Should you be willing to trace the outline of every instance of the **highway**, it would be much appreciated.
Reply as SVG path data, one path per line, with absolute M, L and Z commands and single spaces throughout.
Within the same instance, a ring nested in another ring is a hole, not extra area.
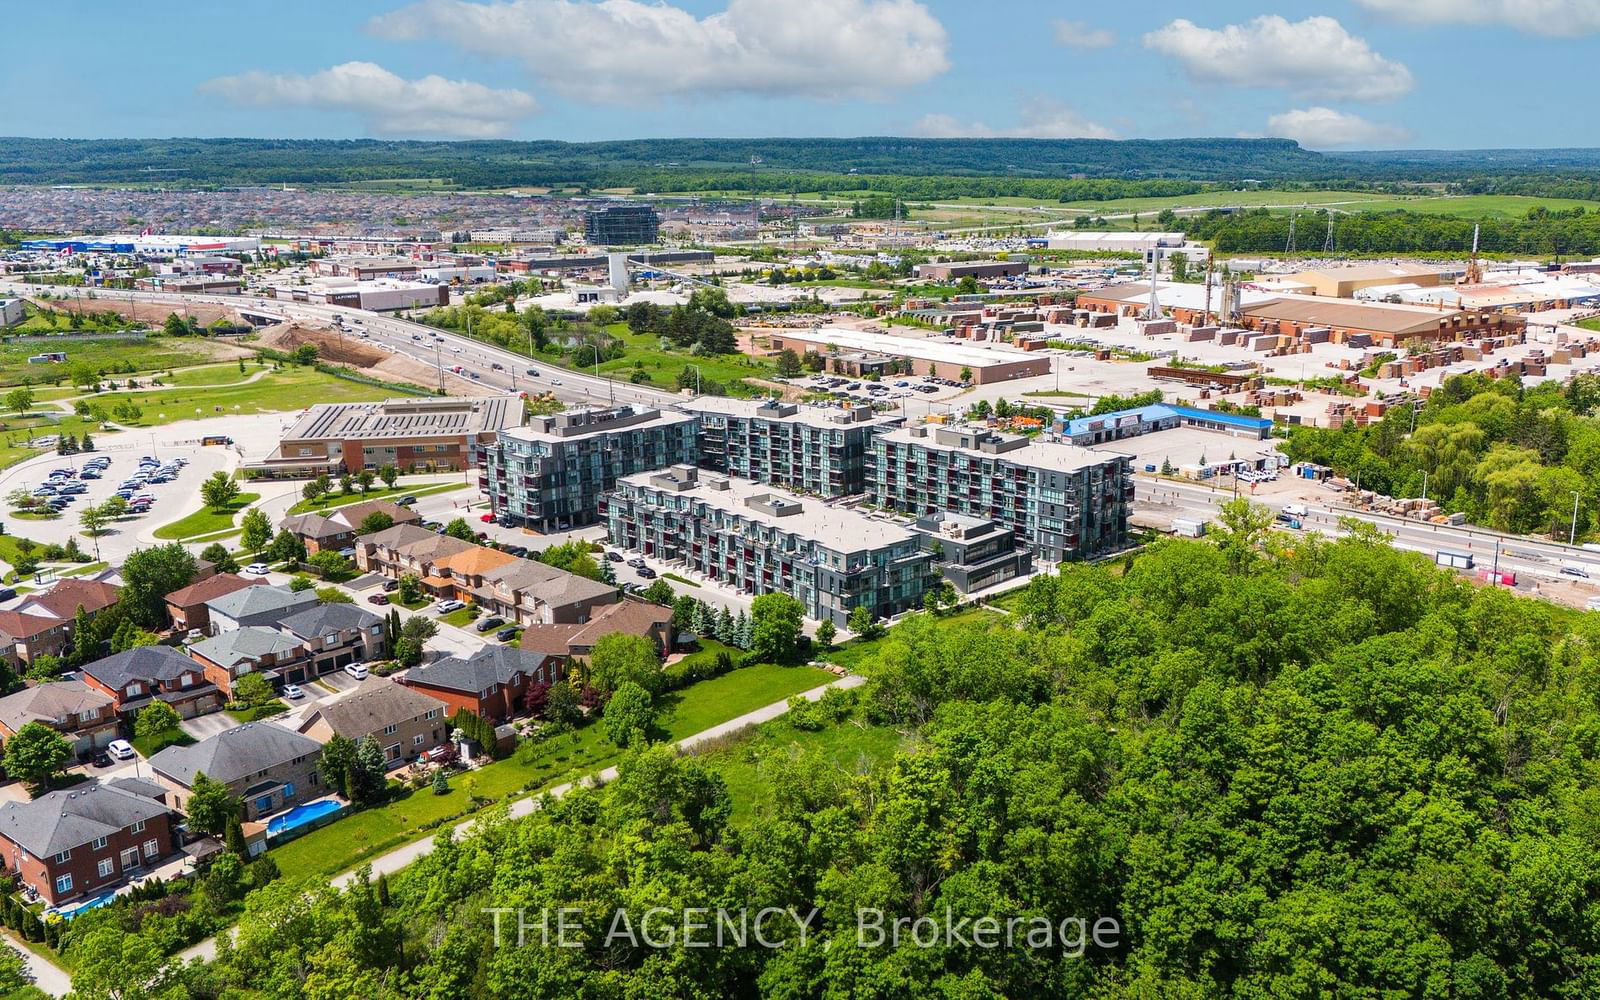
M 365 329 L 368 341 L 436 369 L 458 365 L 480 376 L 476 379 L 445 373 L 446 391 L 455 396 L 489 391 L 538 393 L 551 392 L 559 398 L 575 402 L 662 405 L 678 398 L 677 394 L 572 370 L 555 368 L 543 360 L 529 358 L 468 337 L 389 315 L 323 304 L 260 298 L 252 295 L 192 295 L 118 290 L 98 293 L 108 306 L 130 300 L 180 307 L 203 304 L 263 311 L 309 325 L 333 327 L 333 316 L 343 316 L 352 338 Z M 39 293 L 41 287 L 7 279 L 0 284 L 7 293 L 23 296 Z M 525 374 L 531 368 L 539 373 L 535 376 Z M 503 370 L 491 367 L 498 362 Z
M 1517 573 L 1520 587 L 1539 579 L 1576 579 L 1560 572 L 1564 565 L 1582 567 L 1593 581 L 1600 582 L 1600 552 L 1548 541 L 1503 534 L 1477 526 L 1436 525 L 1341 506 L 1304 502 L 1294 495 L 1286 494 L 1275 498 L 1251 497 L 1253 501 L 1280 511 L 1288 503 L 1300 503 L 1307 508 L 1302 530 L 1320 532 L 1333 538 L 1344 534 L 1338 522 L 1347 517 L 1373 524 L 1390 537 L 1395 547 L 1421 552 L 1435 559 L 1440 550 L 1473 555 L 1475 568 Z M 1136 477 L 1135 501 L 1140 511 L 1214 521 L 1219 507 L 1234 497 L 1232 490 L 1176 482 L 1140 475 Z

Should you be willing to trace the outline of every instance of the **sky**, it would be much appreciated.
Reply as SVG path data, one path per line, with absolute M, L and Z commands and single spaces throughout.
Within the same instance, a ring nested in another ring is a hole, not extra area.
M 226 2 L 55 0 L 6 8 L 7 57 L 0 63 L 0 135 L 47 137 L 486 138 L 588 140 L 654 137 L 850 136 L 859 135 L 1144 138 L 1282 135 L 1315 149 L 1571 147 L 1600 145 L 1600 116 L 1587 109 L 1600 30 L 1600 0 L 1329 0 L 1323 3 L 1083 3 L 1070 0 L 681 0 L 230 0 Z

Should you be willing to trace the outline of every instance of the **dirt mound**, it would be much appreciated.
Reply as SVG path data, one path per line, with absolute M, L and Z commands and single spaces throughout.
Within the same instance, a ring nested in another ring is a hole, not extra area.
M 350 367 L 365 375 L 386 381 L 407 383 L 430 389 L 436 388 L 439 380 L 437 369 L 414 359 L 387 351 L 359 338 L 326 328 L 308 327 L 295 324 L 280 324 L 260 330 L 259 343 L 263 346 L 287 353 L 307 343 L 317 346 L 319 359 L 326 363 Z M 449 374 L 446 380 L 447 391 L 461 392 L 465 386 L 470 391 L 474 384 Z
M 38 307 L 70 312 L 99 313 L 109 311 L 134 321 L 140 321 L 159 329 L 171 313 L 191 317 L 202 326 L 209 326 L 220 319 L 239 323 L 238 315 L 229 307 L 205 303 L 192 303 L 177 306 L 170 304 L 116 298 L 117 292 L 113 290 L 95 292 L 93 298 L 75 296 L 55 298 L 44 300 L 32 300 Z

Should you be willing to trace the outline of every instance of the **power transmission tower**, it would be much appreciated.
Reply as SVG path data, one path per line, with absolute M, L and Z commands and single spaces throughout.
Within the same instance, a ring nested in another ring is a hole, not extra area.
M 1327 230 L 1323 250 L 1324 256 L 1333 256 L 1336 247 L 1335 234 L 1335 217 L 1333 208 L 1329 208 L 1326 213 L 1327 221 Z
M 1295 252 L 1295 239 L 1296 215 L 1291 214 L 1285 250 L 1286 256 L 1293 256 Z

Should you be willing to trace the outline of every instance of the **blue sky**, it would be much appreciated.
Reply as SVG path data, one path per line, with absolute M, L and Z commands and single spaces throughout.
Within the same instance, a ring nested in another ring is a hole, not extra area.
M 1014 2 L 996 5 L 968 0 L 603 0 L 320 0 L 106 3 L 95 0 L 54 0 L 6 9 L 7 54 L 0 64 L 0 134 L 96 138 L 181 136 L 607 139 L 664 136 L 856 135 L 1161 137 L 1284 135 L 1316 148 L 1600 146 L 1600 116 L 1586 111 L 1600 26 L 1600 0 L 1332 0 L 1322 4 Z

